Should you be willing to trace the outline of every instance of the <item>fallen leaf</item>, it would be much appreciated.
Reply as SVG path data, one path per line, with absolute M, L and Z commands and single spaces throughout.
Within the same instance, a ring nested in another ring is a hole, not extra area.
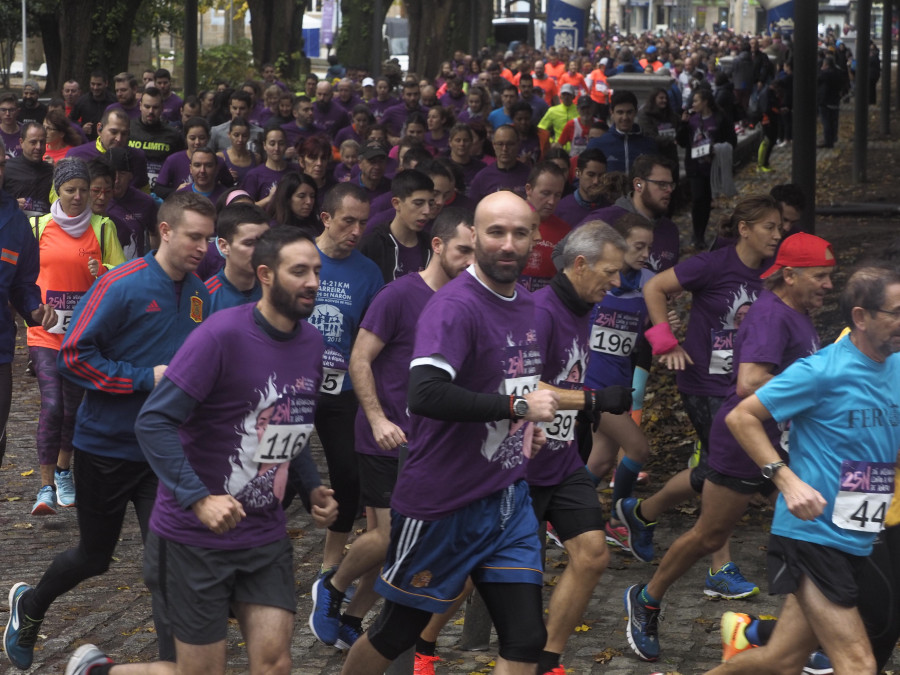
M 34 474 L 34 470 L 32 469 L 21 473 L 20 475 L 24 477 L 26 477 L 30 476 Z

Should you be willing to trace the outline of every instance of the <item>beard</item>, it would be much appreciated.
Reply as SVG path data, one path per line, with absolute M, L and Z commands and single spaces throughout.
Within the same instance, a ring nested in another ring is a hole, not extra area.
M 272 306 L 278 313 L 292 321 L 296 322 L 309 317 L 314 307 L 311 303 L 309 308 L 298 306 L 296 303 L 298 297 L 311 297 L 314 301 L 315 297 L 315 291 L 310 294 L 293 295 L 281 285 L 276 274 L 274 278 L 269 300 Z
M 475 258 L 479 267 L 484 274 L 495 282 L 503 284 L 515 282 L 519 277 L 526 266 L 530 255 L 530 250 L 521 256 L 501 252 L 489 253 L 482 248 L 476 236 L 475 247 Z M 513 267 L 499 266 L 499 261 L 516 261 L 517 264 Z

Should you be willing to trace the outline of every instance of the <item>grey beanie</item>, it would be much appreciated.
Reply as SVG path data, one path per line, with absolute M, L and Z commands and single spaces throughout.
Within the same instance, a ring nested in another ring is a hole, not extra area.
M 90 176 L 87 165 L 82 159 L 69 157 L 59 160 L 55 166 L 53 178 L 53 186 L 58 195 L 62 185 L 74 179 L 83 179 L 90 185 Z

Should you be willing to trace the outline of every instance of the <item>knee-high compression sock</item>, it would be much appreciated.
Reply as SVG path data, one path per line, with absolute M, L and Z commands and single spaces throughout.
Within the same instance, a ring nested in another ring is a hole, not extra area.
M 619 499 L 630 497 L 632 493 L 634 485 L 643 464 L 634 461 L 626 455 L 622 459 L 615 473 L 612 501 L 613 505 L 617 503 Z

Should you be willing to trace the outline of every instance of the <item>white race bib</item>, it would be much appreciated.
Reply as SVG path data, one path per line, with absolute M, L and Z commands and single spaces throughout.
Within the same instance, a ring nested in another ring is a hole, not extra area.
M 270 424 L 266 428 L 253 459 L 255 462 L 276 464 L 289 461 L 299 454 L 307 444 L 314 428 L 313 424 Z
M 731 374 L 733 367 L 733 341 L 736 330 L 711 330 L 711 344 L 710 363 L 708 371 L 710 375 L 722 375 Z
M 49 291 L 46 294 L 47 303 L 56 310 L 58 316 L 58 320 L 55 326 L 46 332 L 53 334 L 66 334 L 72 319 L 74 309 L 83 296 L 83 292 L 71 292 Z
M 504 381 L 506 395 L 523 397 L 538 389 L 539 375 L 533 376 L 526 376 L 514 378 L 509 378 Z
M 336 395 L 341 394 L 343 381 L 347 373 L 346 370 L 325 367 L 323 370 L 323 379 L 319 390 L 321 394 Z
M 608 326 L 603 326 L 593 325 L 590 337 L 590 349 L 593 351 L 610 355 L 626 357 L 632 353 L 637 339 L 637 333 L 615 329 Z
M 841 465 L 840 488 L 835 500 L 831 522 L 843 529 L 859 532 L 878 533 L 883 529 L 885 516 L 893 495 L 895 463 L 887 463 L 844 460 Z
M 565 442 L 571 442 L 575 438 L 574 434 L 576 411 L 561 411 L 556 413 L 553 422 L 542 424 L 546 435 L 549 440 L 555 440 Z
M 709 155 L 711 151 L 711 143 L 705 143 L 700 145 L 692 147 L 691 150 L 691 158 L 696 159 L 704 157 Z

